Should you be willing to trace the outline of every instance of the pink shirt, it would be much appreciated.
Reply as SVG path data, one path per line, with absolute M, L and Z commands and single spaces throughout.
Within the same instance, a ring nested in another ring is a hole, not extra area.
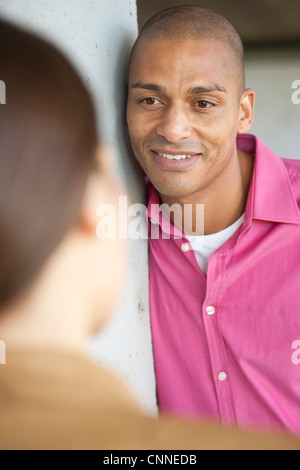
M 193 417 L 211 418 L 243 426 L 284 429 L 300 434 L 300 180 L 300 161 L 280 159 L 258 139 L 251 135 L 238 136 L 238 147 L 255 156 L 255 166 L 246 209 L 244 222 L 232 238 L 213 254 L 209 261 L 207 279 L 203 274 L 191 249 L 186 250 L 187 238 L 179 239 L 171 235 L 170 239 L 149 239 L 150 249 L 150 307 L 159 409 Z M 148 208 L 149 226 L 159 223 L 161 232 L 161 222 L 157 208 L 151 204 L 160 204 L 158 193 L 148 180 L 147 184 L 149 204 Z

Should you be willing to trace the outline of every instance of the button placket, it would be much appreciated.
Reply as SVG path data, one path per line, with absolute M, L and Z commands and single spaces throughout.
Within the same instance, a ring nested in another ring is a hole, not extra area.
M 188 243 L 183 243 L 181 246 L 181 250 L 184 252 L 188 252 L 190 248 Z
M 212 316 L 216 313 L 216 311 L 214 307 L 212 306 L 208 306 L 206 309 L 206 311 L 207 315 Z
M 218 379 L 220 382 L 224 382 L 226 381 L 228 377 L 226 373 L 224 372 L 220 372 L 218 375 Z
M 226 254 L 219 252 L 212 256 L 210 261 L 207 282 L 206 300 L 203 306 L 203 312 L 202 312 L 210 359 L 212 375 L 214 379 L 220 415 L 221 420 L 225 422 L 235 422 L 236 418 L 232 392 L 231 387 L 231 383 L 228 372 L 228 358 L 221 327 L 221 321 L 220 317 L 222 306 L 222 299 L 221 294 L 223 277 L 225 268 Z

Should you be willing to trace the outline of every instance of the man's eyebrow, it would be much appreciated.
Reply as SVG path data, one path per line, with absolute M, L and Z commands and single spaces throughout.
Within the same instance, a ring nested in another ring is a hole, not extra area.
M 194 87 L 188 90 L 187 94 L 195 94 L 208 93 L 216 91 L 227 93 L 226 89 L 217 85 L 210 85 L 208 86 L 202 86 Z M 133 89 L 145 89 L 151 91 L 162 93 L 166 90 L 162 87 L 158 85 L 149 83 L 137 82 L 130 87 Z
M 159 92 L 163 92 L 164 90 L 163 88 L 157 85 L 148 83 L 138 82 L 131 86 L 132 89 L 145 89 L 150 91 Z
M 201 86 L 192 88 L 188 90 L 188 94 L 195 94 L 208 93 L 216 91 L 227 93 L 226 89 L 217 85 L 212 85 L 210 86 Z

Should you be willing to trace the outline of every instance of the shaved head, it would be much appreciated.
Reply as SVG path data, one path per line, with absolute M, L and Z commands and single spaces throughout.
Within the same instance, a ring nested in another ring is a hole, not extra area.
M 245 155 L 237 149 L 237 135 L 247 133 L 252 126 L 255 97 L 254 91 L 245 87 L 243 58 L 244 54 L 242 41 L 234 26 L 220 14 L 196 5 L 185 5 L 165 10 L 157 14 L 145 24 L 134 46 L 129 71 L 127 110 L 127 123 L 133 153 L 159 194 L 162 201 L 168 204 L 197 204 L 201 201 L 212 205 L 212 225 L 218 210 L 213 201 L 223 204 L 225 194 L 232 194 L 232 186 L 240 193 L 244 162 L 253 162 L 253 157 Z M 234 222 L 237 212 L 229 222 Z M 236 204 L 234 195 L 232 204 Z
M 135 52 L 141 42 L 145 40 L 175 40 L 179 41 L 190 40 L 198 40 L 205 41 L 212 40 L 223 44 L 227 44 L 231 59 L 234 67 L 240 94 L 244 93 L 245 87 L 244 58 L 244 47 L 239 33 L 229 20 L 220 14 L 209 9 L 195 5 L 184 5 L 176 7 L 169 8 L 158 13 L 151 18 L 143 27 L 133 48 L 131 58 L 131 64 L 134 59 Z

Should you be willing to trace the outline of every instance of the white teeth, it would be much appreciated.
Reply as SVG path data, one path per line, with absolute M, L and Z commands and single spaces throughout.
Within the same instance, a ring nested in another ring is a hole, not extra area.
M 184 160 L 188 158 L 188 159 L 192 157 L 192 155 L 172 155 L 168 154 L 158 153 L 158 155 L 167 159 L 174 160 Z
M 176 160 L 186 159 L 188 157 L 183 155 L 181 155 L 183 156 L 179 155 L 175 155 L 174 158 Z

